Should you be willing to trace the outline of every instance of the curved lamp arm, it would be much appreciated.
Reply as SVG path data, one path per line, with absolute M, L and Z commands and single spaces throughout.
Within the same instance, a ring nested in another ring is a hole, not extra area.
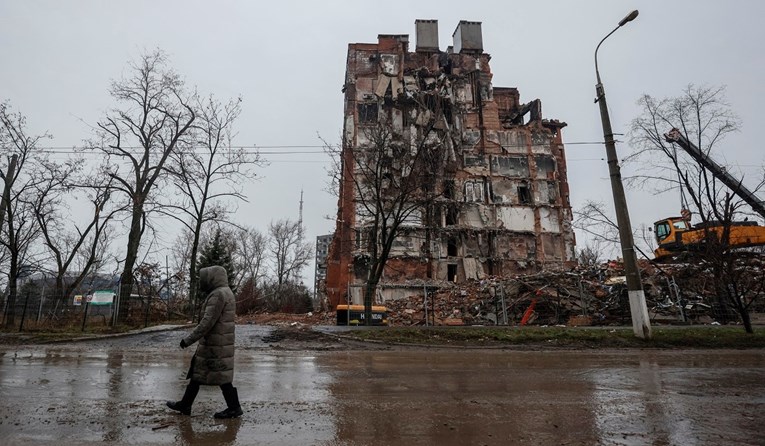
M 595 63 L 597 83 L 601 85 L 601 81 L 598 68 L 598 61 L 597 57 L 598 51 L 601 45 L 604 41 L 621 27 L 627 23 L 633 20 L 638 16 L 639 12 L 638 10 L 633 10 L 619 22 L 617 27 L 615 28 L 602 39 L 597 46 L 595 52 Z

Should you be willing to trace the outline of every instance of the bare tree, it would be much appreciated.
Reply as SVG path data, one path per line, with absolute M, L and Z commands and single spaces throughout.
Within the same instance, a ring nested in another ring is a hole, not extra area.
M 46 246 L 54 263 L 55 297 L 65 302 L 89 274 L 103 262 L 103 256 L 108 246 L 108 225 L 120 208 L 107 209 L 107 205 L 111 191 L 109 179 L 98 176 L 86 176 L 82 174 L 84 164 L 80 158 L 62 163 L 43 163 L 40 179 L 36 184 L 36 196 L 32 204 L 35 217 L 41 231 Z M 78 223 L 76 217 L 67 211 L 67 200 L 84 198 L 91 204 L 90 215 L 87 221 Z
M 169 248 L 169 254 L 166 259 L 172 279 L 170 283 L 172 294 L 176 297 L 175 302 L 178 307 L 178 311 L 188 315 L 193 315 L 193 302 L 188 301 L 189 271 L 191 248 L 193 235 L 188 229 L 181 229 Z
M 364 292 L 365 320 L 371 324 L 371 308 L 379 282 L 383 276 L 394 242 L 407 226 L 423 226 L 425 230 L 425 250 L 430 250 L 430 229 L 432 222 L 435 199 L 443 193 L 438 186 L 438 172 L 443 172 L 447 157 L 445 139 L 433 131 L 437 121 L 443 117 L 440 113 L 433 114 L 423 106 L 419 111 L 429 118 L 426 125 L 418 128 L 418 134 L 405 138 L 395 133 L 392 125 L 384 120 L 362 130 L 368 143 L 348 151 L 353 158 L 344 163 L 344 181 L 348 181 L 354 189 L 361 241 L 364 246 L 366 255 L 364 259 L 368 273 Z
M 175 275 L 185 284 L 183 287 L 183 294 L 188 284 L 188 277 L 190 260 L 191 244 L 193 236 L 188 230 L 181 230 L 172 243 L 170 247 L 169 264 Z
M 751 306 L 761 295 L 765 287 L 765 272 L 762 268 L 762 262 L 758 260 L 759 254 L 755 254 L 753 262 L 751 252 L 732 249 L 731 236 L 731 228 L 735 223 L 735 219 L 743 202 L 734 198 L 733 194 L 726 192 L 724 200 L 719 204 L 715 215 L 721 217 L 716 224 L 722 226 L 722 232 L 713 231 L 708 224 L 704 226 L 706 230 L 702 261 L 712 273 L 719 306 L 717 317 L 724 323 L 728 322 L 728 307 L 732 307 L 739 316 L 747 333 L 754 333 L 749 310 Z
M 575 228 L 586 234 L 594 240 L 601 243 L 616 246 L 619 244 L 619 236 L 618 227 L 615 222 L 613 217 L 606 211 L 605 203 L 588 200 L 582 207 L 574 211 L 574 220 L 572 224 Z
M 12 111 L 8 102 L 0 103 L 0 147 L 7 156 L 0 160 L 0 174 L 5 190 L 3 198 L 5 221 L 0 220 L 0 244 L 6 253 L 8 290 L 6 302 L 6 327 L 12 327 L 15 323 L 15 308 L 17 295 L 18 280 L 25 272 L 21 269 L 32 261 L 33 243 L 38 239 L 40 231 L 35 222 L 33 209 L 31 205 L 36 195 L 36 186 L 40 176 L 34 175 L 35 169 L 43 162 L 45 157 L 37 147 L 38 142 L 47 135 L 32 136 L 27 133 L 26 118 L 20 113 Z M 14 169 L 9 168 L 14 156 L 16 161 Z
M 577 256 L 581 265 L 588 266 L 595 260 L 602 260 L 602 256 L 609 256 L 620 253 L 618 226 L 613 215 L 608 212 L 604 203 L 588 200 L 581 208 L 574 210 L 574 218 L 572 226 L 586 235 L 589 240 Z M 648 235 L 649 229 L 642 224 L 633 228 L 633 237 L 635 248 L 640 255 L 649 261 L 656 243 Z
M 325 144 L 334 161 L 329 173 L 331 189 L 336 189 L 341 197 L 352 197 L 356 216 L 357 243 L 362 246 L 360 254 L 355 255 L 355 266 L 366 271 L 366 282 L 364 290 L 365 321 L 369 325 L 372 321 L 372 307 L 379 283 L 383 276 L 395 240 L 406 230 L 420 230 L 423 237 L 423 249 L 429 268 L 432 231 L 436 217 L 436 199 L 446 194 L 444 175 L 453 171 L 448 162 L 456 162 L 447 111 L 453 112 L 435 90 L 408 95 L 405 101 L 395 95 L 379 98 L 378 109 L 372 118 L 365 116 L 357 132 L 357 141 L 344 140 L 341 149 Z M 394 117 L 398 113 L 413 125 L 403 125 Z M 337 221 L 347 225 L 340 214 Z
M 237 314 L 245 314 L 253 310 L 265 308 L 267 303 L 263 300 L 267 274 L 266 259 L 268 240 L 267 236 L 251 226 L 234 229 L 231 238 L 234 243 L 233 259 L 238 273 L 235 279 L 236 288 Z
M 106 175 L 114 181 L 115 190 L 123 195 L 129 207 L 129 229 L 123 270 L 121 276 L 119 319 L 123 322 L 128 315 L 129 297 L 132 291 L 133 273 L 141 243 L 158 185 L 165 179 L 165 167 L 172 154 L 178 151 L 196 118 L 193 95 L 186 94 L 181 77 L 168 67 L 167 58 L 160 50 L 142 55 L 131 67 L 131 74 L 127 77 L 112 83 L 109 93 L 121 107 L 110 112 L 98 125 L 101 142 L 92 148 L 101 151 L 106 157 L 107 164 Z
M 165 205 L 162 209 L 162 213 L 180 222 L 192 235 L 189 263 L 189 302 L 195 302 L 198 278 L 196 273 L 197 257 L 204 223 L 215 221 L 224 221 L 231 210 L 226 201 L 248 201 L 242 192 L 241 184 L 255 177 L 253 167 L 261 163 L 259 155 L 241 148 L 232 147 L 233 125 L 241 111 L 241 98 L 234 99 L 224 104 L 210 97 L 203 101 L 198 99 L 196 106 L 198 116 L 190 137 L 194 143 L 170 156 L 172 161 L 164 168 L 171 173 L 174 185 L 180 192 L 181 199 Z
M 238 265 L 239 276 L 237 279 L 237 289 L 245 282 L 251 280 L 254 286 L 256 287 L 261 285 L 266 275 L 265 260 L 265 256 L 269 240 L 266 235 L 254 228 L 245 227 L 235 231 L 234 236 L 236 242 L 236 249 L 234 253 L 235 261 Z
M 284 219 L 270 223 L 269 228 L 268 248 L 271 255 L 271 269 L 274 275 L 274 279 L 278 287 L 286 283 L 297 283 L 303 268 L 308 265 L 313 255 L 313 245 L 304 239 L 304 234 L 300 222 L 294 222 L 288 219 Z
M 642 109 L 641 114 L 633 120 L 629 136 L 634 152 L 625 159 L 625 163 L 634 164 L 638 174 L 628 178 L 628 184 L 653 187 L 656 193 L 674 191 L 679 194 L 682 208 L 692 210 L 703 222 L 711 218 L 722 220 L 723 213 L 721 205 L 724 201 L 727 190 L 708 170 L 672 143 L 668 143 L 664 135 L 670 130 L 676 128 L 705 154 L 713 156 L 726 136 L 739 130 L 740 121 L 725 99 L 725 87 L 699 87 L 689 84 L 679 97 L 657 99 L 645 94 L 637 103 Z
M 719 307 L 719 317 L 726 322 L 728 305 L 734 307 L 744 323 L 747 332 L 753 332 L 747 308 L 759 294 L 757 286 L 744 285 L 762 282 L 763 276 L 753 282 L 743 260 L 749 254 L 740 252 L 730 240 L 731 228 L 742 211 L 743 200 L 739 199 L 704 166 L 665 138 L 665 134 L 674 128 L 708 156 L 714 157 L 726 136 L 740 128 L 739 119 L 725 100 L 725 87 L 700 87 L 689 85 L 679 97 L 657 100 L 645 94 L 639 102 L 643 110 L 640 116 L 633 121 L 630 137 L 635 150 L 628 161 L 641 163 L 639 173 L 634 179 L 653 185 L 657 191 L 677 191 L 680 195 L 682 208 L 691 210 L 699 222 L 696 227 L 704 230 L 703 244 L 693 247 L 698 256 L 691 269 L 702 263 L 712 273 Z M 763 187 L 761 181 L 755 190 Z

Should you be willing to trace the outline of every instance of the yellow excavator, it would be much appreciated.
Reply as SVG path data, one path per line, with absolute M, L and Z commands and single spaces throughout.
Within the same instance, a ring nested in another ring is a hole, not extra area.
M 656 261 L 670 260 L 675 256 L 683 252 L 691 252 L 703 249 L 704 243 L 710 235 L 722 238 L 724 226 L 718 223 L 713 222 L 691 226 L 688 220 L 681 217 L 670 217 L 654 223 L 654 229 L 657 241 L 659 245 L 654 252 Z M 755 221 L 746 221 L 742 222 L 732 222 L 729 229 L 729 247 L 740 248 L 765 245 L 765 227 L 757 225 Z
M 671 217 L 660 220 L 654 223 L 654 231 L 658 245 L 654 252 L 656 261 L 672 261 L 678 254 L 702 250 L 704 243 L 710 235 L 719 238 L 723 236 L 725 226 L 717 222 L 709 222 L 690 226 L 690 213 L 684 211 L 682 217 Z M 718 179 L 751 206 L 754 211 L 765 218 L 765 204 L 752 192 L 694 145 L 677 129 L 673 129 L 664 135 L 667 141 L 678 145 Z M 753 221 L 732 222 L 729 227 L 729 233 L 728 246 L 735 248 L 740 248 L 765 245 L 765 227 L 759 225 Z

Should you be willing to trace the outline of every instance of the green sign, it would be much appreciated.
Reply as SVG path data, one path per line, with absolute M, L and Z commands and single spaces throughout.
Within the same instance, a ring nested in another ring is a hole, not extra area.
M 92 295 L 88 296 L 90 305 L 111 305 L 113 302 L 115 294 L 112 290 L 103 290 L 101 291 L 95 291 Z

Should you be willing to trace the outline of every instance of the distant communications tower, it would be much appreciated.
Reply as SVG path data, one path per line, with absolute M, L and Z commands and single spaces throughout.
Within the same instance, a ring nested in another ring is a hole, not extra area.
M 299 205 L 299 222 L 298 220 L 299 229 L 301 236 L 303 233 L 303 189 L 301 188 L 300 200 Z

